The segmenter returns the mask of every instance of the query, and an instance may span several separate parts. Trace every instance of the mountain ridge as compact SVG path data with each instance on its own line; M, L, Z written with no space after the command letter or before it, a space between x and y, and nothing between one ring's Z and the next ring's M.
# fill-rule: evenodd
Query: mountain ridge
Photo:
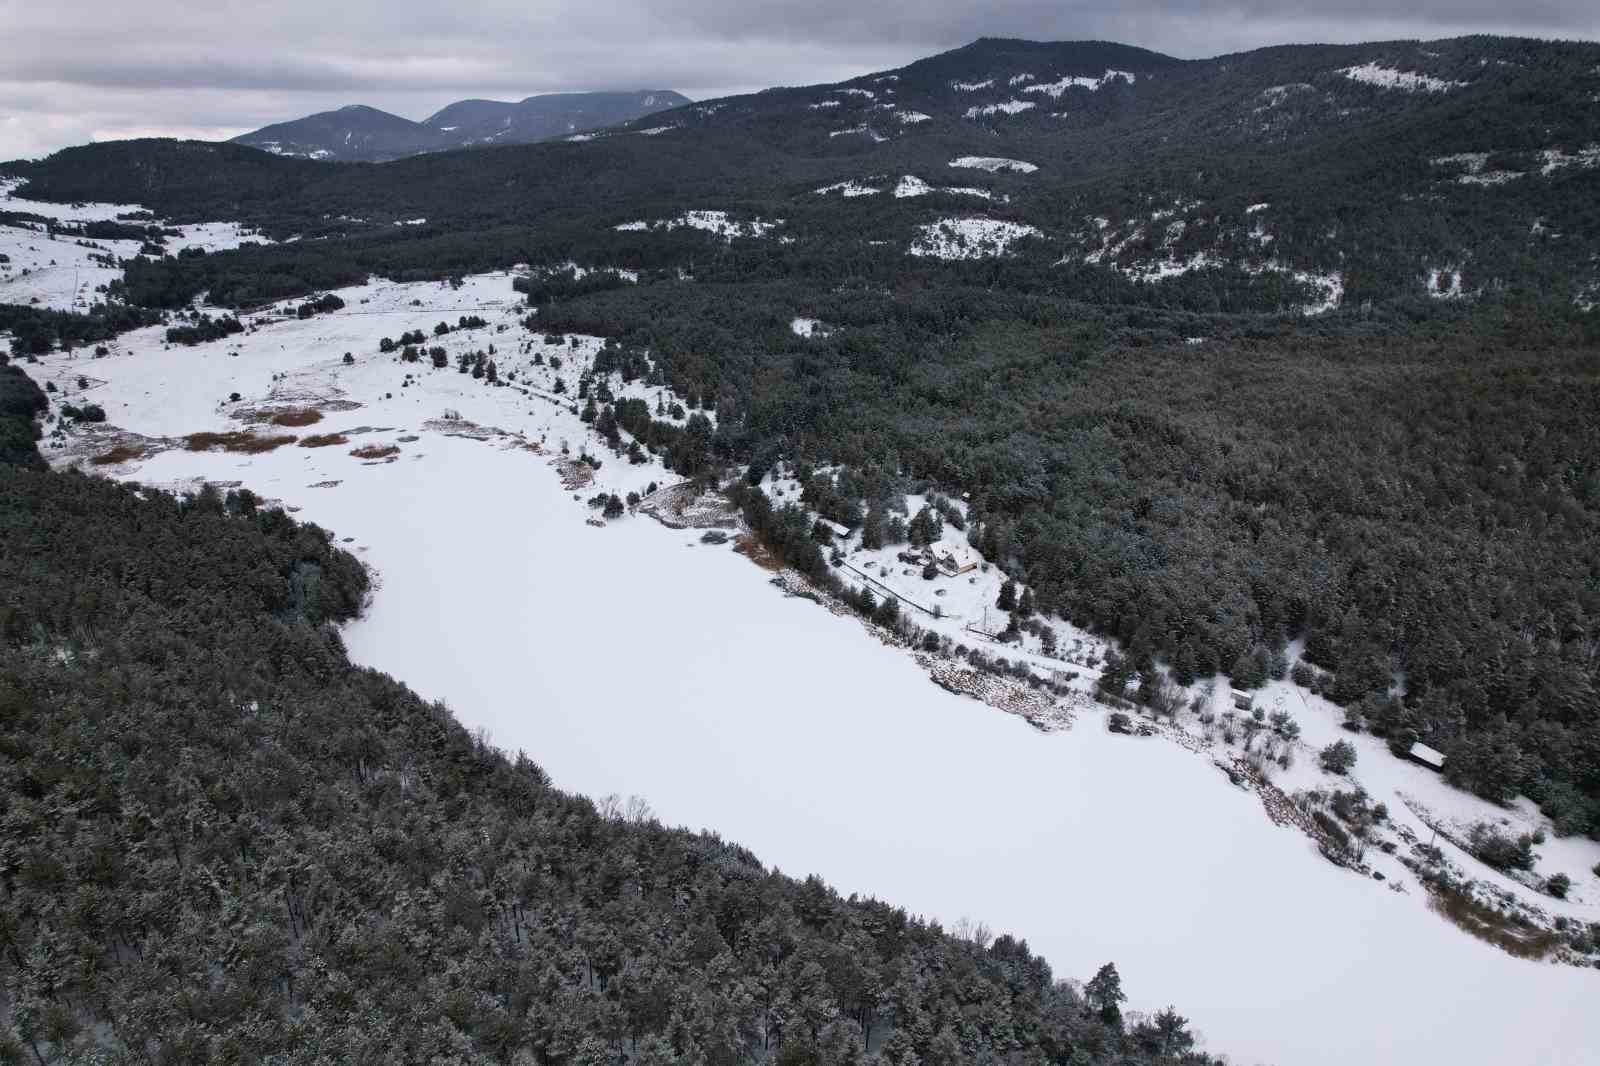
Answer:
M517 102L471 99L450 103L420 122L360 103L268 125L229 141L283 156L325 162L387 162L413 155L484 145L530 143L567 134L578 134L642 117L654 111L689 104L688 98L672 90L641 90L629 92L576 92L528 96Z

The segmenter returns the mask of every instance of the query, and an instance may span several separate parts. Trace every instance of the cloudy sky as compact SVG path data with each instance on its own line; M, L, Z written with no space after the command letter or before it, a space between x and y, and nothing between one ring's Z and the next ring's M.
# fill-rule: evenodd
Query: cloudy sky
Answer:
M1128 0L925 0L892 5L848 0L484 0L462 5L420 0L211 0L205 4L127 0L2 0L0 21L0 159L39 155L86 141L153 135L224 138L267 124L350 103L365 103L418 120L454 100L470 97L512 99L543 92L594 89L674 88L698 99L775 85L827 82L893 66L985 36L1116 40L1192 59L1276 43L1441 37L1481 32L1600 39L1600 4L1593 0L1307 0Z

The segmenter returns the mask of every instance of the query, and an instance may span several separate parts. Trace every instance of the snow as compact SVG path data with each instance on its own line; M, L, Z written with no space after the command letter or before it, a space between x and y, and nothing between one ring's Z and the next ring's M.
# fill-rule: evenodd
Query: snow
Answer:
M649 128L633 131L641 135L650 136L655 136L678 129L678 127L669 125Z
M633 517L594 530L548 463L563 436L577 449L585 429L566 407L448 370L415 369L376 353L377 339L471 311L491 325L438 338L454 352L496 343L501 367L528 367L520 303L503 274L469 277L462 288L380 282L341 291L345 311L271 324L215 344L165 350L155 329L124 336L105 360L51 355L25 369L77 397L80 373L115 425L152 436L237 427L221 398L237 389L248 403L348 399L366 407L328 415L315 432L383 425L358 440L399 444L395 462L364 466L344 448L283 448L256 456L174 449L112 472L154 484L237 481L344 536L382 578L368 614L344 633L353 659L402 679L505 747L526 749L565 789L646 796L666 823L713 829L791 875L820 874L841 890L887 899L948 924L967 914L1026 939L1064 977L1085 977L1115 959L1136 1010L1174 1004L1233 1062L1315 1066L1479 1062L1523 1066L1585 1062L1600 1043L1591 974L1509 958L1426 912L1420 891L1397 892L1329 866L1300 834L1268 823L1257 800L1176 743L1108 734L1103 711L1085 707L1072 731L1050 734L934 687L907 656L865 636L860 625L768 587L766 574L731 552ZM1359 780L1376 796L1403 792L1451 817L1477 817L1483 802L1444 790L1433 773L1386 757L1375 739L1356 735ZM1294 702L1309 746L1343 734L1333 707L1279 682L1259 698ZM978 583L889 575L909 588L948 587L952 615L980 619L998 573ZM657 465L633 467L607 454L598 481L612 492L670 479ZM436 420L445 408L519 436L466 439ZM1577 879L1593 845L1555 840L1539 850ZM559 351L581 366L600 342L581 337Z
M1069 88L1083 88L1093 92L1119 80L1131 85L1135 82L1137 76L1128 72L1108 70L1099 77L1066 76L1053 83L1042 83L1028 86L1020 91L1027 92L1036 92L1048 95L1053 99L1059 99Z
M814 192L820 195L826 195L837 191L847 198L862 196L875 195L883 190L852 180L848 180L817 188Z
M1382 66L1374 61L1365 64L1342 68L1337 72L1352 80L1380 88L1411 92L1424 91L1430 93L1446 92L1452 89L1466 86L1467 82L1449 81L1414 72L1404 71Z
M914 256L948 259L970 259L1001 256L1006 253L1011 243L1024 237L1042 236L1041 231L1030 225L982 218L950 218L919 227L920 234L911 244L908 253Z
M426 217L420 217L418 218L403 220L396 220L392 225L399 226L413 226L424 225L428 221Z
M1425 282L1427 294L1434 299L1459 299L1463 297L1461 277L1459 267L1453 265L1442 268L1430 268Z
M1027 81L1034 80L1034 75L1030 73L1020 73L1008 79L1008 85L1013 86L1019 85Z
M546 275L569 272L574 275L576 281L592 274L611 274L631 283L637 283L639 279L638 272L630 269L606 266L584 267L571 260L554 266L534 269L526 268L525 264L513 268L514 272Z
M585 133L581 134L577 134L564 138L568 142L587 142L595 139L597 135L590 133Z
M1542 161L1540 172L1543 176L1548 176L1565 167L1576 166L1587 168L1600 164L1600 145L1589 145L1580 150L1576 155L1570 155L1559 149L1545 149L1540 154Z
M812 103L808 105L808 109L817 110L829 108L833 108L841 106L841 101L832 99L828 99Z
M865 135L875 142L881 143L888 138L878 133L865 123L857 126L845 129L830 131L829 136L834 137L853 135Z
M668 231L683 227L699 229L719 235L730 241L735 237L763 237L783 223L782 219L769 220L757 219L742 221L731 219L725 210L691 210L674 219L649 222L640 220L615 225L614 229L620 231Z
M1279 106L1289 97L1298 92L1311 91L1313 87L1305 83L1293 83L1282 85L1272 86L1262 90L1261 95L1267 102L1258 110Z
M904 125L910 125L932 120L931 116L925 113L918 111L898 111L896 114L897 119Z
M1320 297L1302 306L1301 310L1304 315L1309 317L1324 314L1339 307L1342 302L1344 287L1343 276L1338 272L1310 272L1297 270L1290 273L1294 280L1320 290Z
M1009 171L1019 173L1033 173L1039 169L1037 165L1019 160L997 157L963 156L950 161L948 165L953 168L961 168L980 169L993 173L1001 171Z
M972 187L950 187L934 186L912 175L906 175L901 177L893 192L895 198L911 198L936 193L944 193L975 196L985 199L993 199L993 194L988 190Z
M1254 214L1267 209L1271 204L1263 202L1250 205L1245 208L1245 214L1248 215Z
M1203 269L1217 269L1227 265L1221 260L1217 259L1202 250L1185 259L1172 258L1133 264L1121 269L1130 279L1141 282L1154 283Z
M791 320L790 329L796 336L807 338L824 336L829 332L819 320L805 317L796 317Z
M10 262L0 262L0 303L11 303L82 312L105 296L97 290L122 277L123 268L105 262L140 256L141 240L86 239L57 229L53 235L41 225L0 225L0 253L10 257ZM144 210L137 204L65 204L37 201L16 195L23 182L13 179L0 180L0 210L38 215L65 223L119 221L117 215ZM249 234L236 222L213 222L175 226L159 219L133 222L179 230L178 236L167 236L162 247L168 255L195 247L209 252L234 249L246 241L270 243L266 238Z
M994 80L991 78L980 82L950 82L951 88L959 92L972 92L994 87Z
M1479 173L1471 173L1463 175L1457 178L1458 184L1485 186L1494 186L1501 185L1526 176L1522 171L1496 170Z
M1015 99L1003 102L971 107L964 113L966 118L971 119L998 114L1015 115L1031 109L1036 106L1034 102Z
M860 96L866 99L871 100L876 99L876 93L869 90L858 88L835 89L834 92L843 95L851 95Z

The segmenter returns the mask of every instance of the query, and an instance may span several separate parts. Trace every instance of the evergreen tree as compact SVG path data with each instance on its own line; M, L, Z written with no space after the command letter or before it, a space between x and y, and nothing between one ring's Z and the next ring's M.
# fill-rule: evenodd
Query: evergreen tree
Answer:
M1122 990L1120 978L1114 963L1108 963L1102 966L1093 978L1085 985L1084 993L1089 1005L1098 1012L1102 1020L1109 1025L1121 1026L1120 1004L1128 999Z

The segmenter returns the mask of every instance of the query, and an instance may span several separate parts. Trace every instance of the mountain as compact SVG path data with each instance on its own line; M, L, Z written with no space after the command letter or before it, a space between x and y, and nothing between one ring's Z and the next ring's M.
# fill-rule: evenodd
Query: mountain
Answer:
M481 100L466 100L451 104L424 121L427 126L454 136L463 145L527 143L601 128L637 119L655 112L690 104L689 98L669 90L556 94L530 97L516 103Z
M232 139L234 143L243 144L279 155L323 161L362 162L379 162L456 146L434 128L364 105L351 105L268 126Z
M688 99L675 91L565 93L531 97L516 103L469 99L449 105L421 123L362 105L352 105L273 125L236 137L232 141L279 155L321 161L356 162L383 162L419 154L488 144L523 144L596 129L689 103Z

